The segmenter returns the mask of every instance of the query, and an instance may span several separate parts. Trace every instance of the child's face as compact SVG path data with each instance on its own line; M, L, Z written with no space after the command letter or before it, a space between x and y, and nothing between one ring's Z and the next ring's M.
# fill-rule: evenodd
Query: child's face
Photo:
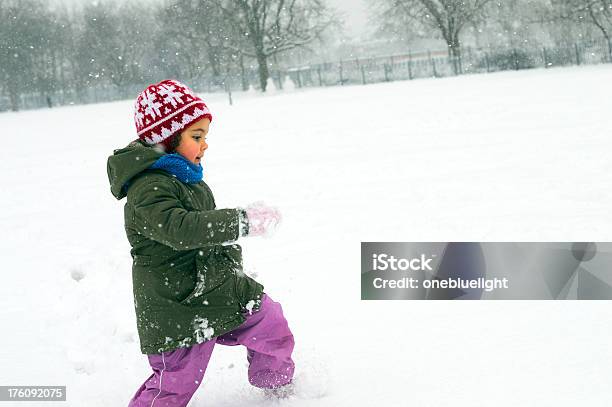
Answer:
M206 137L208 133L210 121L207 117L194 123L185 129L181 134L181 139L176 151L178 153L194 164L200 164L205 150L209 147L206 142Z

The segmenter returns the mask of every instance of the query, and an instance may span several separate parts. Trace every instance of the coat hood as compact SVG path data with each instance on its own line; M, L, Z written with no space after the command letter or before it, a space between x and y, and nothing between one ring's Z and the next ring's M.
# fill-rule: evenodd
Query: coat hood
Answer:
M146 144L139 139L131 142L126 148L114 150L114 154L107 159L107 172L111 189L111 193L119 200L123 198L127 195L127 188L123 188L130 180L153 165L157 160L166 153Z

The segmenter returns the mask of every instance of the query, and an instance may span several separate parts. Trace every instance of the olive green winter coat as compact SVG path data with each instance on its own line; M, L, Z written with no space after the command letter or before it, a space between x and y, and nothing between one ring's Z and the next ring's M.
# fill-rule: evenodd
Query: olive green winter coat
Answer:
M259 306L263 287L242 272L241 246L232 243L239 238L239 211L235 209L216 209L212 192L204 182L186 184L165 171L148 169L163 153L137 140L125 148L117 150L108 159L107 169L113 195L118 199L127 198L124 210L125 227L133 261L132 274L134 299L141 350L146 354L158 353L199 343L232 330L245 321L245 312Z

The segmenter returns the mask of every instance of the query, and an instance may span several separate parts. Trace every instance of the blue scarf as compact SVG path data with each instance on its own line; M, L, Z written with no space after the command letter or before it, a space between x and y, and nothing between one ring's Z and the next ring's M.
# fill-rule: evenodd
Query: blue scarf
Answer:
M173 175L182 182L190 184L200 182L203 177L203 169L201 164L194 164L178 153L171 154L165 154L149 167L151 169L161 169Z

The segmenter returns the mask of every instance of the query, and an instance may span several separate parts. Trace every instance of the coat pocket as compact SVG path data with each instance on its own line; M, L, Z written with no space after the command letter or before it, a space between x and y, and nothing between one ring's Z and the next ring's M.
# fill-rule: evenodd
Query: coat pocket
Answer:
M226 264L226 261L221 257L217 246L214 246L196 251L195 257L196 275L196 284L193 290L181 303L188 305L198 304L205 300L206 295L225 286L230 282L233 284L231 273Z
M142 298L141 304L145 302L150 305L165 305L171 302L177 303L191 294L196 286L196 280L195 263L193 258L193 254L180 254L171 257L160 255L147 255L139 254L133 256L133 285L135 292L139 294Z
M237 244L220 246L220 253L225 260L226 266L231 272L233 283L233 292L241 308L245 307L248 300L246 298L243 287L244 279L248 277L244 274L243 267L241 246Z

